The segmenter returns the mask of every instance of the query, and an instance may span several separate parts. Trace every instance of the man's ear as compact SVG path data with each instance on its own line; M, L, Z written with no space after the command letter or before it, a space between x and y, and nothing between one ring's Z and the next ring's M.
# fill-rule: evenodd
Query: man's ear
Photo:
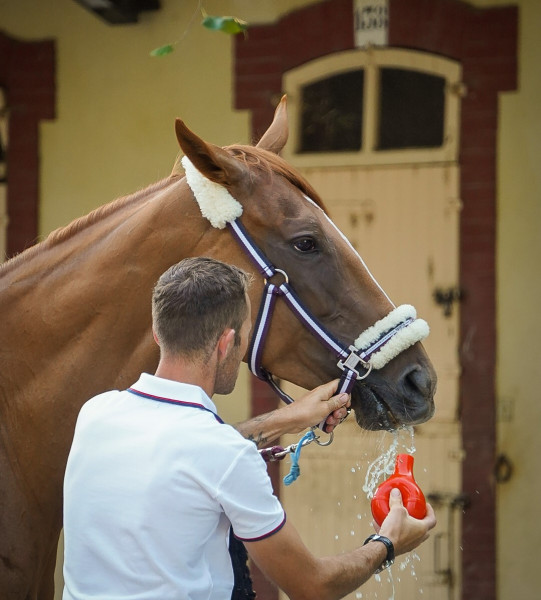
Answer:
M219 359L225 359L231 349L234 345L235 337L235 330L230 328L224 330L218 341L217 348L218 346L218 355Z
M152 332L155 343L159 346L160 346L160 344L156 333L154 329L155 328L152 328Z

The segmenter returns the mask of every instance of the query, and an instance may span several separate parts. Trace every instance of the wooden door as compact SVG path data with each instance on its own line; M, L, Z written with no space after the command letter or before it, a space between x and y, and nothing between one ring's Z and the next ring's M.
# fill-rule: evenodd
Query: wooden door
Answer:
M357 55L367 71L365 79L363 142L356 153L313 154L289 152L286 158L300 169L323 198L333 220L360 253L368 267L395 304L412 303L420 316L428 321L432 332L424 344L438 372L435 416L429 423L396 433L361 431L351 418L339 427L332 445L328 447L308 446L301 453L301 476L293 485L281 487L281 497L289 517L299 530L308 547L317 555L336 554L360 545L373 531L368 497L363 488L369 467L377 458L393 449L398 452L414 452L416 478L437 512L438 524L430 540L414 553L398 559L392 570L375 577L348 598L458 600L460 593L461 462L463 458L458 410L458 356L459 308L457 303L441 303L448 295L451 300L458 285L459 219L461 204L459 197L459 168L456 161L457 113L453 120L446 109L445 143L431 154L430 148L378 153L376 149L377 89L370 89L370 81L378 82L369 69L377 69L377 51ZM320 67L309 65L306 72L301 68L286 78L286 90L292 98L293 128L297 127L299 90L304 83L341 70L338 57L324 60ZM347 69L355 62L351 53L346 53ZM287 458L282 464L283 476L290 470ZM292 386L284 385L295 396L301 392ZM389 52L384 52L385 64L392 64ZM282 443L292 443L297 439L289 435ZM457 79L458 72L454 70L450 78ZM401 54L394 51L393 60Z

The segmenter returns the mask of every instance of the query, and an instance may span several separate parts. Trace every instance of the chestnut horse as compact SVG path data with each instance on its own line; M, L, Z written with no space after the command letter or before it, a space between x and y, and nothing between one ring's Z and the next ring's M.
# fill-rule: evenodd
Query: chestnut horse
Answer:
M117 200L51 234L47 239L5 263L0 269L0 354L0 595L3 600L52 599L57 542L62 525L62 490L64 470L78 412L85 400L105 390L129 387L142 371L153 372L159 356L151 332L151 291L160 273L184 257L202 255L215 257L255 273L253 264L228 230L214 227L203 215L177 162L170 177L132 195ZM182 151L206 178L225 187L242 206L242 224L273 264L287 270L291 284L314 316L339 339L351 345L353 336L387 315L394 307L351 246L326 215L320 198L307 182L278 156L288 136L285 98L277 108L273 122L257 146L218 147L201 140L177 119L176 134ZM432 416L436 375L420 343L416 343L354 386L351 399L359 426L369 429L391 429L400 425L421 423ZM283 303L278 302L263 353L263 366L278 377L308 389L338 376L340 372L329 350L318 343ZM254 308L260 303L263 287L262 277L257 274L250 296Z

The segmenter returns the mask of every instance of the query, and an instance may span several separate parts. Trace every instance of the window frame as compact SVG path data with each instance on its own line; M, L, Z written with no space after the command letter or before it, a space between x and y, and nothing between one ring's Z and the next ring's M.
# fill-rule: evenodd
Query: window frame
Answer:
M284 151L284 157L299 167L344 166L361 164L368 165L456 162L459 148L459 136L460 100L464 90L461 80L462 70L459 63L450 59L424 52L392 48L371 48L351 50L337 53L313 60L285 73L283 78L284 90L287 95L290 127L290 140ZM377 150L379 119L378 111L379 81L379 71L381 67L409 69L445 78L445 103L442 146L435 148L414 148ZM361 149L357 151L323 152L298 152L300 132L300 101L302 87L333 75L361 68L365 70L362 120L363 118Z

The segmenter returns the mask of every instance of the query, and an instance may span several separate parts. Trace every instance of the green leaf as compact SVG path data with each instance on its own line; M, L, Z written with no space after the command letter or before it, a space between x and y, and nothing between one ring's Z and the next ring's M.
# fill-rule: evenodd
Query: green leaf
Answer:
M150 55L154 57L159 57L167 55L173 52L174 48L172 44L166 44L166 45L159 47L155 49L150 52Z
M241 33L246 31L248 27L248 23L235 17L227 16L219 17L221 16L207 16L202 20L202 25L210 30L221 31L230 35Z

